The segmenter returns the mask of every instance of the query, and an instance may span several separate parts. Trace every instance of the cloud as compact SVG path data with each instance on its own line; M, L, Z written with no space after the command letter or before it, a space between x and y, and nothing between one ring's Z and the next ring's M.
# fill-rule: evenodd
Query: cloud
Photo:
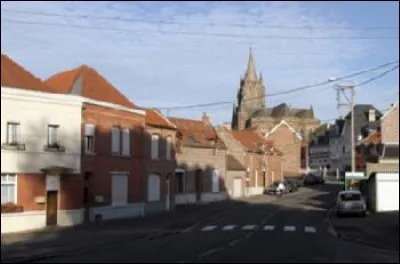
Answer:
M35 74L45 79L56 72L77 66L83 63L93 66L134 102L146 106L170 106L235 100L240 78L246 67L249 46L253 46L257 70L262 71L268 94L322 81L333 76L340 76L398 58L398 51L389 52L383 44L372 41L352 40L348 38L358 37L360 33L350 29L337 28L349 24L317 12L318 8L295 2L169 2L58 2L50 5L46 2L1 2L2 8L7 9L55 13L70 15L82 15L120 18L112 20L87 18L87 19L12 13L2 10L2 51L7 53ZM335 94L332 88L328 86L295 94L266 98L270 106L286 101L294 107L309 107L312 103L319 118L326 119L337 116ZM204 110L210 112L215 122L231 121L232 104L207 108L171 111L172 115L198 118ZM39 25L10 23L7 19L56 24L79 25L75 28L56 25ZM373 92L359 92L364 100L377 100ZM387 52L379 57L370 55L381 50ZM304 39L311 37L320 39ZM117 31L109 28L122 29Z

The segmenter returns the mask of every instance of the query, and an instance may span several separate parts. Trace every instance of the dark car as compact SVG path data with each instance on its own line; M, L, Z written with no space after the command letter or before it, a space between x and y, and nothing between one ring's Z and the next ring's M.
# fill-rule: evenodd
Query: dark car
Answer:
M293 192L297 191L298 187L298 185L296 181L291 179L285 179L287 180L283 180L285 181L283 182L288 191L289 192Z
M320 176L315 174L309 173L304 177L303 184L306 185L311 185L324 184L325 182L325 180Z

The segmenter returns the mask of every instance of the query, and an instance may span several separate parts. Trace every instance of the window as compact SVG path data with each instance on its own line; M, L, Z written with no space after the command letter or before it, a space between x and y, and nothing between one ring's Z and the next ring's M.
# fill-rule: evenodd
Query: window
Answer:
M182 171L177 172L175 173L176 183L176 193L181 194L185 192L185 173Z
M48 125L48 145L51 146L56 145L58 142L58 130L59 126L57 125Z
M151 158L154 159L158 159L159 157L159 136L154 134L151 137Z
M125 205L128 203L128 175L126 174L116 174L112 175L112 206L116 206Z
M94 145L95 130L95 126L92 124L86 124L85 127L85 152L88 153L94 153L95 150Z
M1 174L1 204L8 203L17 203L17 190L16 192L17 176L14 174Z
M212 173L212 192L217 192L221 191L219 189L219 182L220 174L218 169L214 169Z
M148 180L148 200L149 202L154 201L159 201L160 199L160 176L156 174L150 174Z
M5 143L10 144L16 144L18 141L18 131L19 123L12 122L8 122L7 125L7 139L6 137L7 142Z
M123 129L122 132L122 155L127 156L131 155L130 154L130 130L128 129Z
M171 148L172 144L172 140L170 136L168 136L166 140L166 156L167 160L170 160L172 155L171 156L172 152L171 154L172 150Z
M111 149L112 154L120 154L120 129L117 127L113 127L112 130L112 151Z

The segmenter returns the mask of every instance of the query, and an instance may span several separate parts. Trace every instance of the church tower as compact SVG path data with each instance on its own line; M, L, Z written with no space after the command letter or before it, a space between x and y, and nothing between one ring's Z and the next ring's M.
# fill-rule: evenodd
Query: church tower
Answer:
M252 48L250 48L249 53L248 63L246 71L244 75L240 81L240 87L237 93L237 103L233 109L232 122L232 129L237 130L241 130L247 128L249 124L251 117L256 110L260 109L265 108L265 88L263 82L262 73L258 78L256 71Z

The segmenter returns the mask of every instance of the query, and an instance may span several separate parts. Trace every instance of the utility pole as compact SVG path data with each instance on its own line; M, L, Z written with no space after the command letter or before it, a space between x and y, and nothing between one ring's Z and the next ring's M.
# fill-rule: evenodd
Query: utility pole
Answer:
M351 171L354 172L356 171L355 149L354 124L354 116L355 94L355 86L353 85L336 85L335 88L336 88L336 92L337 106L340 116L342 116L340 112L341 107L348 107L350 111L351 115ZM342 96L346 99L346 103L342 103L342 99L341 101ZM350 91L350 98L347 96L346 91ZM338 174L338 169L337 172Z

